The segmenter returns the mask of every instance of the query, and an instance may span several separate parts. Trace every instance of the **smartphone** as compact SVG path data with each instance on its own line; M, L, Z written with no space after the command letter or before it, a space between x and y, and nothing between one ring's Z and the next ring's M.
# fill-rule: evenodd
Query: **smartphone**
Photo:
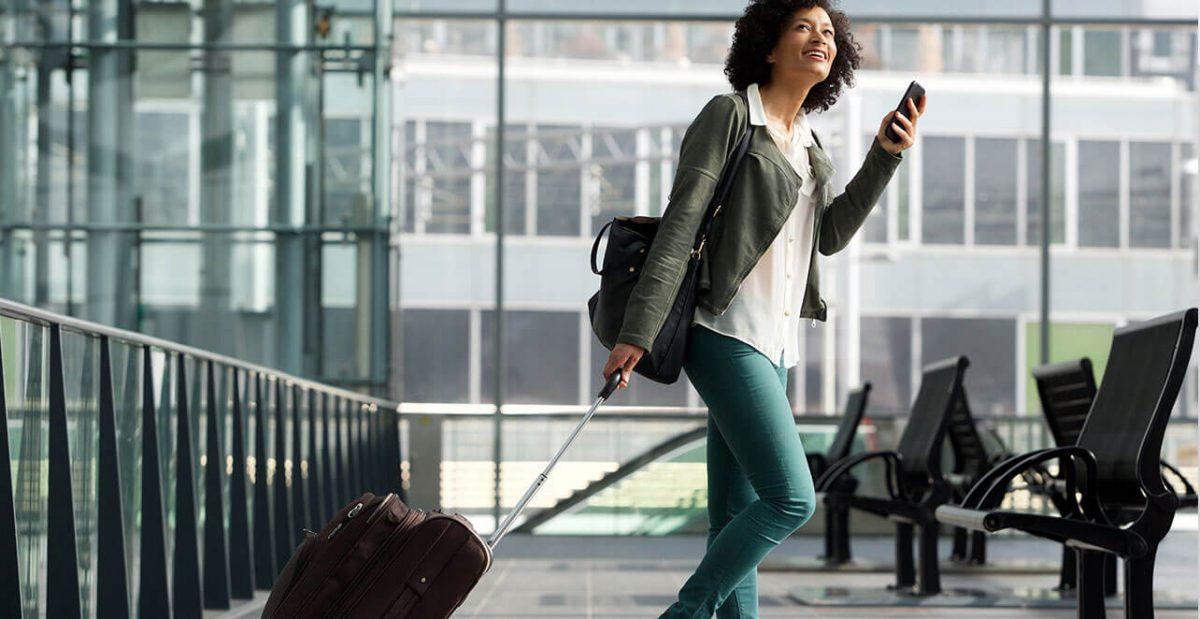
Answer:
M909 85L896 109L896 111L908 116L908 111L906 103L907 99L912 98L915 106L917 105L921 96L925 95L925 89L918 83L914 80ZM885 129L885 135L894 142L899 142L900 136L893 131L890 121Z

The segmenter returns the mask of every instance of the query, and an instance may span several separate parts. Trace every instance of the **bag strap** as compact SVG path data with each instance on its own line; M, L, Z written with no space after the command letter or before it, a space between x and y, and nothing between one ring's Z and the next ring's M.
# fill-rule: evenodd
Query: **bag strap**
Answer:
M597 275L602 275L603 273L596 267L596 261L597 253L601 238L602 238L606 230L612 225L615 219L606 223L600 230L595 239L591 250L590 265L593 273Z
M748 149L753 134L754 126L749 123L749 117L747 114L747 123L733 156L726 161L720 181L706 212L704 226L698 242L694 246L690 256L698 258L707 238L716 215L722 206L727 196L738 168Z

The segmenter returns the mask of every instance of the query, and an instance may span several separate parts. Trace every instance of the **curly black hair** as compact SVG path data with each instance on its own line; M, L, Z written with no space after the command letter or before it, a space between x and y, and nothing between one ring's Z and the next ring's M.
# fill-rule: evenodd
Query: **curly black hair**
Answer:
M827 78L811 88L802 106L803 111L825 111L836 102L844 86L854 87L854 71L859 68L861 61L861 46L851 34L849 18L841 11L833 9L831 0L752 0L736 23L732 44L725 62L724 73L735 90L742 90L755 83L765 85L771 82L771 64L765 59L778 42L783 30L798 10L820 7L828 13L835 32L834 39L837 51Z

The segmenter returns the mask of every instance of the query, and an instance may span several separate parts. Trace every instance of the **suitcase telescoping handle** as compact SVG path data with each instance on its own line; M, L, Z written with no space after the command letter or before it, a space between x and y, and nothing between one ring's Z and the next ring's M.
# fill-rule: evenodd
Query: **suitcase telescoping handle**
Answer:
M507 531L513 521L524 509L533 496L547 479L550 472L598 408L616 389L621 379L622 373L619 367L611 373L593 405L577 425L565 442L549 462L544 470L527 490L524 495L512 511L505 517L500 525L487 541L489 547L493 549Z

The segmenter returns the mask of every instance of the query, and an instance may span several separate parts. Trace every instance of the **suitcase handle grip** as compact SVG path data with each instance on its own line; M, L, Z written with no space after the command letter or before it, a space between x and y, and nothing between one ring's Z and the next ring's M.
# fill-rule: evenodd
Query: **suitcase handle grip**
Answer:
M516 506L503 520L492 534L487 541L488 547L494 549L510 527L515 519L524 509L533 496L547 479L552 469L599 407L615 390L619 384L622 374L619 369L612 372L609 376L597 399L541 473L527 490Z
M622 375L621 369L619 367L610 374L605 385L600 392L598 397L603 400L607 400L619 385Z

